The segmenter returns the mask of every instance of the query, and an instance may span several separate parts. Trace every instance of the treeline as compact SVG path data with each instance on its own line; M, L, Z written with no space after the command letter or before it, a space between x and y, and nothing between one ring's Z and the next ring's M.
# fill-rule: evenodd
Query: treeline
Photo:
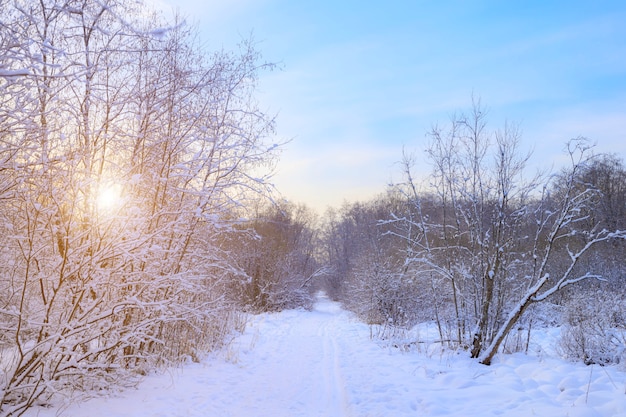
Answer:
M557 172L531 172L528 166L530 155L519 150L520 133L512 124L500 130L488 130L486 111L476 102L468 114L460 114L445 127L432 129L425 158L403 155L403 179L373 201L349 204L328 211L318 220L305 209L297 206L270 207L258 213L251 225L256 232L246 259L247 280L239 287L248 310L263 311L310 305L312 290L320 289L388 336L420 323L433 322L438 332L438 342L445 348L463 349L484 364L490 364L496 352L528 350L532 327L562 326L560 349L563 356L589 363L614 363L623 361L626 344L626 311L624 286L626 237L626 169L618 156L593 153L593 146L584 137L568 141L564 155L570 163ZM416 163L431 165L433 173L425 178L415 178L412 171Z
M326 289L332 297L341 301L368 322L396 328L409 328L419 322L432 320L438 328L440 343L449 347L466 349L484 364L489 364L498 349L517 350L527 348L532 324L564 324L561 347L564 355L591 363L606 363L622 361L626 342L626 326L624 301L626 206L626 172L622 160L612 155L594 155L588 141L580 138L569 142L566 155L571 163L556 174L530 174L526 166L529 156L518 149L520 132L510 125L501 130L488 131L485 111L476 102L469 114L456 116L447 127L432 129L426 157L418 162L432 165L432 174L421 182L412 176L412 167L418 160L405 154L403 162L404 180L390 188L389 192L370 202L348 205L327 215L324 233L325 256L332 274L326 277Z

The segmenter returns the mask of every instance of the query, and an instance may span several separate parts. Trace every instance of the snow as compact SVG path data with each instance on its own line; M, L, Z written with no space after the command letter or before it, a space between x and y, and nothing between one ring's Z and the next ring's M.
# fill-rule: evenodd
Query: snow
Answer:
M97 398L60 410L56 408L34 408L26 416L108 417L125 416L141 417L176 416L308 417L451 416L626 416L626 375L615 367L584 366L558 359L551 348L541 348L541 344L555 339L554 330L536 331L530 354L499 355L490 367L483 366L463 352L442 351L434 346L407 351L370 339L370 328L322 295L312 311L293 310L252 317L246 331L231 342L227 348L199 363L190 364L168 373L148 376L137 389L106 398Z
M12 70L0 68L0 77L7 78L22 76L26 76L30 75L30 71L27 69L22 69Z

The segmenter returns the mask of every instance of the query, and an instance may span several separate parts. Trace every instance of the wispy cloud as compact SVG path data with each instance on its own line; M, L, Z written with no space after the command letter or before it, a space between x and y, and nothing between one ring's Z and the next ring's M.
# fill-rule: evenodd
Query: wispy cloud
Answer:
M490 124L495 130L507 120L520 122L526 148L535 148L537 164L544 166L558 160L565 140L582 134L598 141L598 151L626 152L626 104L626 5L619 2L597 4L574 0L566 5L541 2L512 3L489 0L478 2L404 2L381 7L375 3L327 2L291 2L284 0L236 0L231 2L182 0L174 2L198 20L205 37L214 43L253 30L267 59L282 62L284 70L262 75L259 97L262 103L278 113L278 132L283 138L294 139L283 152L276 181L286 196L319 206L380 192L397 169L394 163L400 159L403 145L420 153L426 142L425 134L433 123L446 123L453 112L467 110L475 93L490 111ZM153 0L173 4L174 0Z

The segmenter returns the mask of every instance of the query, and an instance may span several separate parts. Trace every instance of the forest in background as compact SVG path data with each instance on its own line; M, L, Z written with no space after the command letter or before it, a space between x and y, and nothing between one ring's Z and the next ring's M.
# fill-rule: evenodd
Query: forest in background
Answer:
M412 157L404 156L405 181L391 187L387 193L372 201L347 205L324 218L323 238L329 274L325 278L327 292L376 327L381 337L388 337L422 322L435 322L442 347L467 350L471 356L488 365L498 350L510 352L527 350L533 327L563 326L561 349L563 356L590 364L620 363L625 360L626 328L624 299L626 196L626 172L620 159L611 155L593 155L588 141L580 138L569 142L568 151L572 165L557 173L528 176L523 170L528 155L516 153L511 131L487 132L483 114L476 106L471 114L452 121L449 130L432 132L428 156L434 171L430 177L419 183L411 176Z
M371 201L347 203L339 209L330 209L320 218L306 217L302 207L287 206L260 217L265 242L282 242L288 250L278 259L289 259L287 253L308 261L310 253L316 262L314 288L321 289L372 326L372 336L402 339L403 332L422 322L435 323L442 348L463 350L487 366L497 352L527 351L533 328L562 327L559 351L564 357L590 364L623 364L626 345L626 310L624 289L626 236L626 169L617 155L595 154L590 140L576 137L563 145L570 164L557 172L533 172L528 165L531 154L519 150L520 129L510 124L499 130L489 130L486 113L479 101L475 101L469 112L454 116L446 127L434 127L424 159L407 154L402 158L403 181L391 185L387 191ZM269 271L250 282L256 293L265 295L256 298L256 312L308 305L289 277L258 267L271 257L260 256L255 271ZM427 178L415 179L411 172L417 163L430 165L432 172ZM295 239L303 230L309 230L304 241ZM279 293L281 304L272 302ZM301 283L308 274L298 274Z
M245 314L310 306L315 292L322 289L388 338L420 322L436 322L442 348L461 349L488 365L496 352L525 350L533 326L563 325L563 355L590 363L622 362L626 343L623 282L626 209L626 172L620 157L594 154L588 141L578 137L566 145L570 164L557 173L533 173L527 168L529 156L519 149L519 132L514 125L489 131L486 113L477 99L468 113L457 115L446 127L432 129L425 158L401 154L404 179L373 201L349 204L318 216L305 206L279 201L267 180L281 145L273 143L275 118L261 109L254 96L259 73L275 67L263 61L252 40L243 41L238 50L208 52L200 46L194 31L177 20L169 23L137 2L118 0L43 0L38 2L0 0L0 256L0 414L15 415L56 395L72 400L132 384L154 369L200 358L245 324ZM430 164L433 175L420 180L411 175L414 164Z

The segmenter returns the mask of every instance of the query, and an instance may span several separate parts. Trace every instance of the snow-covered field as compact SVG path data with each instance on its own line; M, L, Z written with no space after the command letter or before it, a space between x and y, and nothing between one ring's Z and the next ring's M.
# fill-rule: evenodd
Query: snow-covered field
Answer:
M283 417L465 416L580 416L626 416L626 374L613 367L587 366L569 363L543 353L539 355L501 355L490 368L468 358L467 354L403 352L392 348L385 348L369 338L370 329L322 295L313 311L288 311L254 317L245 333L235 339L229 348L199 364L191 364L167 374L150 376L135 390L127 391L115 397L95 399L63 409L61 416L84 417L147 416L154 417L261 416ZM59 415L59 408L34 408L26 416L50 417Z

